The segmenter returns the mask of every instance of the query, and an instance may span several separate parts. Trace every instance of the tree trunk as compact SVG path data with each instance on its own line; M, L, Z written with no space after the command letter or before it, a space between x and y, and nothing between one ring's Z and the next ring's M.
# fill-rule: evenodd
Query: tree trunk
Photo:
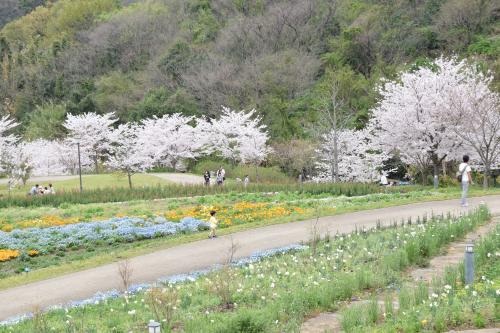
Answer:
M439 171L438 164L436 160L434 163L433 161L433 173L434 177L433 178L434 188L437 189L439 184L439 174L438 176Z
M132 189L132 185L131 176L132 176L130 172L128 170L127 174L128 178L129 188Z
M96 174L99 174L98 163L98 158L97 153L94 157L95 168Z
M447 165L446 160L443 160L442 162L442 166L443 176L446 176L447 174Z
M333 115L333 119L334 139L334 148L333 165L334 171L332 174L332 178L334 183L338 183L339 181L338 168L338 136L337 119L337 115L336 108L334 108Z
M483 182L483 189L487 189L489 186L489 177L491 172L490 169L489 165L485 165L485 168Z

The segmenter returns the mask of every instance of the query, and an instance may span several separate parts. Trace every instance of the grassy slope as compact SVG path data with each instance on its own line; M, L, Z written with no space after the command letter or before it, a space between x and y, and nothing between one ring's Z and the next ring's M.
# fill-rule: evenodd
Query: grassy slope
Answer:
M204 232L195 234L149 240L127 244L119 244L111 248L97 248L92 252L78 252L68 253L63 259L58 262L50 258L46 258L48 267L33 271L28 274L14 275L0 280L0 290L50 278L61 275L119 261L120 260L133 257L182 244L203 239L207 236ZM337 209L334 215L364 210L388 207L420 202L451 199L459 197L459 192L455 189L446 190L436 195L430 195L425 197L413 198L401 198L393 200L387 200L356 205ZM299 217L288 217L233 226L220 230L219 234L224 235L274 224L292 222L295 220L304 220L317 217L316 213ZM477 196L498 194L499 190L484 191L474 187L471 192L471 196ZM332 215L332 209L318 210L318 216Z

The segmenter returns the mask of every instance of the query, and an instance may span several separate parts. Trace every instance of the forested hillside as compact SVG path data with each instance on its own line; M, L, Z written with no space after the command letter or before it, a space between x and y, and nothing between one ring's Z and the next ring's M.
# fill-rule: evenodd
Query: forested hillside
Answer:
M217 116L223 104L238 109L257 108L274 139L307 138L318 132L320 110L329 106L332 85L338 87L338 98L343 99L342 110L351 127L362 127L376 98L374 88L383 77L393 78L398 70L421 64L442 54L474 58L494 72L496 81L500 82L500 2L496 0L151 0L130 1L110 0L62 0L49 2L31 11L41 0L3 0L0 6L0 25L23 13L27 14L5 25L0 32L1 78L0 88L1 112L11 114L23 124L19 129L27 139L42 138L55 139L65 134L61 124L67 113L78 114L89 112L104 113L114 111L122 121L138 120L147 117L178 112L188 115Z

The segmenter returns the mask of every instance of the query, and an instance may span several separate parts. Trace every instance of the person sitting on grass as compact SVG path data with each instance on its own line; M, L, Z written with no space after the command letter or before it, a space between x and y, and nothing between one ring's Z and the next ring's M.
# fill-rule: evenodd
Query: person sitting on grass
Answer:
M216 238L216 230L218 223L218 222L215 216L217 211L211 210L210 213L211 216L209 220L210 227L210 231L209 238Z

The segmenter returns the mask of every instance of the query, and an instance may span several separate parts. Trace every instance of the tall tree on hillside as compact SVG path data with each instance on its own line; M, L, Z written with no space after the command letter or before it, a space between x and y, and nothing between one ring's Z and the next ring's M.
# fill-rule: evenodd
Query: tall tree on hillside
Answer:
M9 131L18 125L15 121L8 116L0 117L0 172L5 172L6 164L11 152L12 152L12 148L18 140L18 137L12 134L8 134Z
M87 155L94 161L96 174L99 172L98 166L100 161L105 157L109 150L110 146L110 135L112 132L112 126L117 120L113 112L104 115L100 115L93 113L87 113L82 115L73 115L69 114L64 124L64 126L69 132L67 140L68 144L72 144L75 150L79 142L82 153Z
M460 142L453 131L443 123L441 116L443 111L447 109L447 104L449 100L450 87L455 85L463 79L460 66L456 65L454 60L440 58L428 67L421 67L414 71L402 73L398 80L387 82L380 88L381 101L372 111L373 117L369 126L377 131L377 136L387 152L395 148L399 151L404 162L411 163L415 156L427 155L432 163L434 174L434 186L438 186L438 172L443 160L455 158L460 152Z

